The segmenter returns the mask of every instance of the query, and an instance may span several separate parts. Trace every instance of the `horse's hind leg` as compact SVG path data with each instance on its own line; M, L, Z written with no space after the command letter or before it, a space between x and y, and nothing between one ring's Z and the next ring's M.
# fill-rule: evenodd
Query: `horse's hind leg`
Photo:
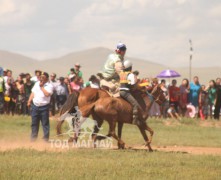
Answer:
M112 137L118 141L118 148L120 149L124 149L125 147L125 143L116 135L115 131L116 125L116 121L112 120L107 122L110 124L109 125L109 133Z
M141 126L138 126L141 133L146 143L146 145L148 148L151 153L153 151L150 145L148 137L145 131L145 127Z
M102 119L99 117L94 113L92 115L93 119L97 122L97 125L94 126L94 129L92 135L92 140L94 144L94 147L96 147L97 133L99 132L100 128L101 127L103 123L103 119Z
M150 143L152 142L152 140L154 132L145 122L145 130L147 130L150 134L149 144Z
M118 137L121 141L122 133L123 123L122 122L118 122ZM121 149L125 147L121 147L123 146L118 142L118 148Z

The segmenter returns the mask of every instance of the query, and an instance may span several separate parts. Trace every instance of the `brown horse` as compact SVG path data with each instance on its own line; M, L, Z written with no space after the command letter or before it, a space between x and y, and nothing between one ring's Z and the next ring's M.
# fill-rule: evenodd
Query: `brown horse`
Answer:
M78 105L83 117L88 117L92 114L93 119L97 121L98 127L96 126L92 135L92 138L95 142L97 138L97 134L104 120L108 121L109 127L109 132L107 136L111 136L117 140L119 148L124 148L125 144L121 139L123 123L127 123L132 124L132 106L127 102L121 98L115 98L111 97L106 91L96 89L86 88L80 92L78 99ZM152 104L154 99L157 100L162 93L160 87L156 87L153 91L154 96L147 96L146 92L141 91L137 91L133 93L134 96L137 100L139 104L144 112L148 112ZM153 134L153 130L147 125L145 121L148 117L148 113L143 114L139 113L140 124L137 125L150 151L152 151L150 144ZM65 112L70 110L72 107L77 105L76 101L74 102L69 99L61 110L61 114L65 113ZM59 134L62 132L60 131L62 122L59 122L57 129L57 133ZM118 136L116 135L115 130L116 124L118 121ZM149 131L151 136L149 140L146 134L145 130Z

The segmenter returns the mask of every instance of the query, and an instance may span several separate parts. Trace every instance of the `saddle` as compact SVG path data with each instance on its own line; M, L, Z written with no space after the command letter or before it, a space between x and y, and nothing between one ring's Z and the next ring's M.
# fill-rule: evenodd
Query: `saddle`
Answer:
M104 90L112 97L120 97L119 84L118 82L110 81L108 81L104 79L103 78L100 82L100 86L102 90Z

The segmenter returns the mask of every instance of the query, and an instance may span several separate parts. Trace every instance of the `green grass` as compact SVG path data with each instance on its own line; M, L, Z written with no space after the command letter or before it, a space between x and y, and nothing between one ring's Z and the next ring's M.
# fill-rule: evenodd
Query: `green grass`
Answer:
M150 119L147 124L153 129L155 133L153 139L153 145L157 146L176 145L192 146L215 147L221 147L221 127L203 127L199 126L199 120L186 119L182 120L181 125L176 125L168 126L164 125L164 120L160 120ZM0 139L17 141L22 139L25 140L29 140L30 134L30 129L31 121L30 117L18 116L11 117L5 116L0 116ZM143 144L144 141L137 127L132 125L125 124L123 130L123 134L122 139L129 145L136 145ZM53 139L56 134L55 128L56 126L56 122L54 119L51 123L51 132L50 134ZM108 126L105 122L103 128L100 132L105 135L108 131ZM63 128L64 133L68 128L67 124L64 123ZM40 139L42 135L42 129L40 128L39 135Z
M90 149L72 149L61 152L39 151L28 149L16 149L18 150L0 152L0 179L198 179L220 179L221 175L221 156L205 155L194 155L182 153L176 153L156 152L150 153L143 150L112 150ZM200 122L197 120L184 119L180 125L176 125L168 126L164 125L164 120L160 120L150 119L148 122L149 126L155 131L153 145L158 146L178 145L214 147L221 147L221 127L203 127L199 126ZM4 116L0 116L0 140L9 141L29 141L31 120L30 117L16 116L12 117ZM126 125L123 129L123 139L127 145L142 145L144 141L137 127L130 125ZM51 120L51 137L54 139L56 122ZM101 134L106 134L108 127L105 123ZM68 128L65 123L63 131ZM39 138L42 136L42 130L41 128Z
M148 153L145 151L137 151L97 150L86 149L76 150L72 150L64 152L40 152L33 150L26 150L23 149L19 150L3 152L0 152L0 175L0 179L198 179L220 179L221 173L221 156L193 156L188 154L155 152L156 153Z

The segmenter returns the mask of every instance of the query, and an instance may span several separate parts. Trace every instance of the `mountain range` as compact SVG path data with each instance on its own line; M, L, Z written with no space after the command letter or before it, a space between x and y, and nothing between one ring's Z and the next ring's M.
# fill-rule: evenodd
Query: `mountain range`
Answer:
M82 65L81 69L83 73L85 81L93 74L95 74L100 71L101 71L104 64L109 54L114 52L106 48L100 47L95 48L77 52L74 52L61 57L50 59L40 61L35 59L24 56L16 53L5 51L0 50L0 66L4 68L11 69L15 78L18 74L22 73L26 73L28 72L33 75L35 70L38 69L50 73L55 72L58 76L66 76L70 69L75 66L73 65L78 62ZM158 74L163 70L167 69L167 67L163 65L146 60L130 57L125 57L133 62L133 70L138 70L140 73L140 77L147 77L151 78L156 76ZM211 67L197 68L193 67L192 70L192 76L198 75L201 82L205 84L211 79L214 79L221 76L221 67ZM179 82L183 78L189 78L189 67L173 67L172 69L176 71L182 75L178 80Z

